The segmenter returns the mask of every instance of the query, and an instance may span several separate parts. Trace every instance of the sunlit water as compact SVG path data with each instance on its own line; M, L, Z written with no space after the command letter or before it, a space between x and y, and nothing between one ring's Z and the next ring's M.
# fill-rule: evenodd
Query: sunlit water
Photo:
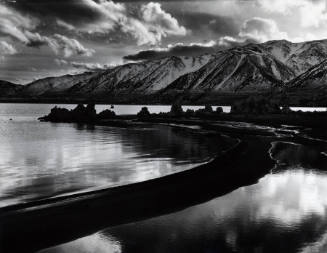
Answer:
M326 112L327 110L327 108L325 107L290 107L291 110L296 111L311 112Z
M33 104L0 104L0 207L27 201L82 191L86 191L134 182L138 182L188 169L213 158L220 150L220 144L203 136L192 134L165 126L133 129L124 129L99 126L94 127L85 125L38 122L37 118L47 113L53 105ZM125 107L117 109L121 113L128 113L128 107L133 113L136 109L132 106Z

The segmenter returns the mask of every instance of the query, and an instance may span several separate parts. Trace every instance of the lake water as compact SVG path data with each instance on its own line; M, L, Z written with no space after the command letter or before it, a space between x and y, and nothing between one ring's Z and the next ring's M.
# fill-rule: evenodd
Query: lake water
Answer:
M326 112L327 110L327 108L325 107L290 107L291 110L296 111L311 112Z
M8 120L14 116L17 120L26 118L37 117L43 116L48 114L53 107L57 105L57 106L69 109L73 109L77 106L73 104L30 104L26 107L27 104L14 104L0 103L0 115L2 119ZM115 105L113 110L110 105L96 105L97 112L100 112L106 109L110 109L114 111L117 115L121 115L136 114L140 111L142 107L146 106L149 110L152 113L169 112L171 107L172 106L166 105ZM298 111L300 110L305 112L322 111L327 111L327 107L291 107L290 109L294 111ZM196 106L184 105L182 107L185 112L188 109L197 110L205 106ZM231 111L231 106L220 106L223 110L223 112L228 113ZM219 106L211 106L214 110Z
M196 253L201 252L212 253L327 253L327 156L327 147L325 133L321 132L319 142L310 142L310 138L303 144L286 141L273 141L269 152L272 158L279 162L271 167L271 172L261 178L258 182L248 186L242 187L222 196L177 212L119 226L108 228L91 235L51 248L40 251L39 253L85 253L89 252L128 253L140 252L145 253L159 252L164 253ZM253 162L252 166L257 166L255 157L249 157Z
M87 253L91 252L108 253L132 253L136 252L149 253L155 252L186 253L208 252L217 253L233 252L266 253L322 253L327 252L327 174L315 171L307 171L302 168L289 168L289 170L267 175L254 185L240 188L224 196L179 212L143 221L110 228L97 233L41 252L42 253Z
M37 118L48 113L54 105L42 104L0 104L0 207L22 202L65 194L102 188L147 180L191 168L213 158L221 148L218 143L200 135L189 134L166 126L134 129L124 129L99 126L38 122ZM137 111L141 107L125 106L116 106L116 110L123 114ZM104 108L109 106L98 106L98 110ZM69 108L73 108L73 105L64 105ZM154 106L153 111L160 110Z
M0 103L0 116L4 119L9 119L12 117L18 117L19 119L27 117L43 116L49 113L52 108L58 104L10 104ZM114 105L114 109L112 109L117 115L136 114L140 111L142 107L146 106L149 110L152 113L169 112L171 107L167 105L151 105L153 106L145 105ZM109 105L96 105L97 112L100 112L106 109L110 109L112 107ZM183 111L189 109L196 110L205 107L203 106L183 106ZM57 105L63 108L72 109L77 106L73 104L59 104ZM224 112L230 112L230 106L222 106ZM217 106L213 106L213 110L217 108Z
M319 136L313 140L309 138L303 144L290 142L275 141L271 142L270 156L279 162L271 168L271 172L261 178L257 183L239 188L227 194L177 212L123 225L108 228L73 241L42 250L37 253L136 253L199 253L323 253L327 252L327 145L325 133L315 133ZM38 123L35 118L48 112L52 105L9 105L0 105L0 168L1 174L0 185L1 201L2 205L69 192L145 180L186 169L209 159L219 150L219 144L214 140L165 127L126 130L106 127L90 127L72 124ZM251 166L260 166L254 157L248 157L254 161ZM159 107L150 107L150 111L159 110ZM311 134L305 128L305 135ZM132 110L139 110L132 106Z

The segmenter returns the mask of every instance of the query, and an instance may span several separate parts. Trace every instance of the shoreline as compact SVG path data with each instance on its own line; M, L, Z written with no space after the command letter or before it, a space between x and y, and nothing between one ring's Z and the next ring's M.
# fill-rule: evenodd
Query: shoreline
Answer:
M181 105L173 104L170 112L150 113L147 107L143 105L138 106L143 106L137 114L131 115L116 115L115 110L107 109L98 113L96 111L94 103L89 103L85 108L84 104L78 104L74 109L70 110L56 106L52 108L49 114L38 118L38 120L47 122L66 123L105 124L114 124L127 125L133 122L154 123L186 122L188 123L193 121L197 124L202 121L205 122L239 122L252 123L265 126L283 126L281 125L308 127L322 128L327 126L327 111L310 111L306 112L298 111L293 111L279 107L275 104L271 105L264 105L272 107L264 112L258 109L254 110L250 100L249 104L231 107L231 112L224 112L222 108L218 106L215 110L209 105L197 110L188 109L184 111ZM249 106L249 108L243 111L239 107Z

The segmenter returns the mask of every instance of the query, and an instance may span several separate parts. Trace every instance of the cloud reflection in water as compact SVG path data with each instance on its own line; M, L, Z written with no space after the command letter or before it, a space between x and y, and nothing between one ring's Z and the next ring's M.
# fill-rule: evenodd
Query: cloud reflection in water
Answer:
M313 247L317 248L316 244L324 238L325 231L327 231L326 210L327 204L327 174L315 171L307 171L301 168L289 168L289 170L267 175L254 185L241 188L222 197L215 199L204 204L198 205L176 213L116 227L107 229L101 232L105 241L108 235L108 242L114 237L120 244L123 253L136 252L227 252L298 252L303 248L304 252L309 252L308 248ZM88 240L95 240L90 236L71 243L81 246L77 252L85 252L85 245ZM57 252L64 252L72 244L70 243L56 247ZM92 248L89 252L93 252L96 248Z

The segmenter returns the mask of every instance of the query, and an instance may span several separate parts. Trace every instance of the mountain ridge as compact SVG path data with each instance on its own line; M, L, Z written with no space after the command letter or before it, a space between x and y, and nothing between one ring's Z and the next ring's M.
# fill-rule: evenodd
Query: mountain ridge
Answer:
M176 94L191 93L222 95L226 93L236 96L243 94L270 93L274 91L288 90L301 79L310 79L312 75L311 71L317 67L317 71L327 73L327 68L319 67L327 58L327 40L294 43L284 40L276 40L258 44L250 44L199 56L190 57L184 56L174 56L153 60L128 63L108 69L94 72L87 72L76 75L66 75L58 77L50 77L37 80L17 89L11 89L11 92L2 92L0 97L8 96L25 98L32 97L36 99L56 98L75 99L100 99L104 101L117 101L131 102L146 98L156 97L154 101L167 100L164 96L176 98ZM306 84L296 89L300 90L314 88L309 82L300 81ZM323 78L314 83L323 88L327 80Z
M212 61L197 71L185 75L181 77L167 87L167 89L192 90L197 90L196 89L216 92L220 91L225 92L242 92L243 88L247 92L252 91L267 90L273 87L283 86L283 81L292 79L295 75L292 70L287 67L282 65L279 61L275 59L268 54L247 48L236 48L218 53ZM263 84L260 88L260 83Z

